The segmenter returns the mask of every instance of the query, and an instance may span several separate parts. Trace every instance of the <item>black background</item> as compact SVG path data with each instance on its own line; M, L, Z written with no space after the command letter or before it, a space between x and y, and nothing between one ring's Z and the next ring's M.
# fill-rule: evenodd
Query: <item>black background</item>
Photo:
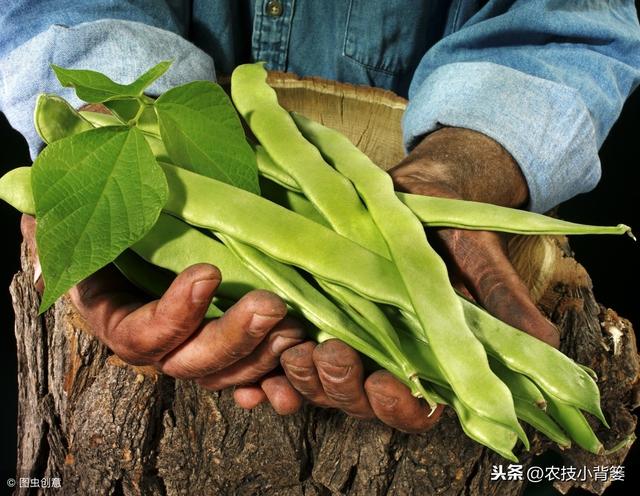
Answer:
M594 191L575 198L560 207L560 214L565 219L583 223L608 225L624 223L635 227L640 235L640 218L638 214L638 186L640 159L640 91L636 91L625 105L621 116L601 149L603 172L602 180ZM0 265L0 313L2 325L0 332L1 369L0 382L0 494L6 489L5 482L8 477L15 477L16 443L16 417L17 395L15 339L13 331L13 316L8 289L13 274L18 270L19 248L19 215L4 202L0 202L0 232L4 233L2 237L2 249L3 261ZM576 236L570 240L576 259L586 267L592 279L597 300L630 320L635 326L637 335L640 326L640 308L637 291L640 247L625 236L592 236L584 237ZM0 167L2 173L17 166L29 164L28 149L22 137L9 126L4 116L0 113ZM632 488L640 487L640 440L634 447L625 464L626 481L615 484L607 491L606 495L629 494ZM529 490L528 494L554 494L547 488L540 487ZM570 494L588 494L576 491Z

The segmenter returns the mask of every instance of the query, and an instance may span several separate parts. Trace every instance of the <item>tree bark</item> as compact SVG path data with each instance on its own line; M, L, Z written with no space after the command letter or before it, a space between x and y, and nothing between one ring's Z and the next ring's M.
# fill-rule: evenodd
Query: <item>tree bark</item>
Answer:
M492 465L509 465L504 459L464 436L453 412L448 409L434 429L422 435L408 435L393 430L376 421L355 420L337 411L307 407L297 414L281 418L265 405L248 412L235 407L230 392L210 393L191 383L166 377L149 368L128 366L92 337L91 331L66 298L61 300L41 317L37 315L39 297L33 284L33 269L27 249L23 247L23 270L15 276L11 288L16 317L19 386L18 453L17 478L60 478L62 489L15 489L15 494L116 495L388 495L515 495L521 492L524 481L490 481ZM638 354L631 324L596 303L587 273L569 255L569 247L564 237L513 239L510 245L515 263L547 315L557 324L562 336L562 350L598 372L604 410L612 427L609 431L593 423L606 448L614 445L633 433L637 419L629 412L637 402ZM583 466L622 465L628 446L612 454L597 457L574 447L561 453L566 465ZM537 454L556 447L529 428L532 451L515 450L525 471ZM589 479L577 484L599 494L609 483ZM361 118L361 109L342 93L341 113L351 104ZM563 491L570 489L571 481L556 485ZM369 135L361 141L378 142Z

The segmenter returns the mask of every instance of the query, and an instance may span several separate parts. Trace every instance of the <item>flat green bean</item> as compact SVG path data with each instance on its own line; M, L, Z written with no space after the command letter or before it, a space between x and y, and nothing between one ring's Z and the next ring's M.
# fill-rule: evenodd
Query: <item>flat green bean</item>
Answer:
M572 445L571 440L551 417L544 411L529 402L514 396L514 403L516 412L519 418L530 425L543 434L552 441L558 444L563 449L567 449Z
M499 424L480 416L476 415L465 406L453 392L440 386L434 385L435 391L444 398L447 404L451 405L457 413L462 427L467 436L488 447L495 451L505 458L517 463L518 461L512 450L516 443L518 438L514 431Z
M256 161L260 174L290 191L297 193L303 193L296 181L278 165L273 161L264 148L260 145L256 145L254 148L256 156Z
M577 445L586 450L595 454L602 454L604 451L604 447L595 434L583 414L575 407L561 402L550 396L547 396L548 412L551 417L555 420Z
M405 307L408 311L412 310L394 265L388 260L325 227L254 194L229 185L168 164L161 163L169 185L169 197L164 207L165 211L183 219L190 224L226 234L242 242L255 247L277 260L302 268L323 279L343 285L373 300ZM216 198L211 202L203 201L207 198ZM384 294L382 301L377 299Z
M236 108L248 124L254 134L273 160L293 178L307 197L322 214L337 232L365 246L372 251L383 256L388 256L388 250L377 229L349 181L325 163L317 149L308 143L300 133L288 112L279 105L275 91L266 82L267 73L262 63L240 65L233 71L231 79L231 95Z
M597 385L589 374L572 360L558 350L535 338L512 327L487 313L468 300L461 298L466 318L473 332L482 343L489 354L493 356L509 368L532 379L542 391L553 395L562 401L589 412L606 424L600 405L600 395Z
M35 215L35 204L31 187L31 167L19 167L9 171L0 178L0 198L22 213L31 215Z
M383 350L401 366L405 378L412 382L411 386L414 396L424 398L430 406L433 413L437 405L437 400L431 391L424 387L418 376L420 365L402 349L399 338L390 322L378 306L374 303L346 288L326 281L318 280L320 287L340 304L340 306L371 338Z
M264 177L260 177L259 180L261 196L309 219L326 227L330 228L330 225L322 215L306 197L299 193L294 192L282 187L278 184Z
M38 96L34 113L34 125L39 135L47 145L59 139L93 129L93 125L70 106L68 102L62 98L54 95L42 94Z
M216 294L234 300L239 299L250 290L262 287L263 281L246 268L224 245L178 219L166 214L161 214L153 227L142 239L132 246L132 250L146 261L173 272L178 273L194 263L209 263L218 267L222 275L222 281Z
M484 203L463 200L459 200L397 192L398 196L414 213L422 222L431 227L449 227L474 230L485 230L527 235L536 235L545 234L550 235L627 234L633 238L630 227L623 224L615 226L595 226L574 223L532 212Z
M507 386L511 392L514 398L517 398L542 410L546 410L546 402L543 395L535 384L527 377L519 373L513 371L504 365L493 357L489 357L489 362L492 369L496 374Z

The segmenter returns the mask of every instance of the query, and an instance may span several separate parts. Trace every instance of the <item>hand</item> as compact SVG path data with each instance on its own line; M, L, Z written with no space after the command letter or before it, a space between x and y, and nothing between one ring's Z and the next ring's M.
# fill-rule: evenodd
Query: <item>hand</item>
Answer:
M497 142L478 132L460 128L443 128L429 135L397 166L390 170L396 189L411 193L477 201L515 208L523 207L528 202L528 188L524 177L516 162ZM447 264L453 284L461 291L471 296L494 316L529 334L538 338L557 348L559 344L559 334L554 325L543 316L531 299L528 289L521 280L507 257L504 237L492 232L449 229L434 229L430 238Z
M280 414L296 411L302 403L302 398L288 383L282 373L273 372L279 365L280 354L287 348L302 342L304 335L302 328L295 320L286 317L286 305L279 297L266 291L251 291L217 320L202 321L209 303L221 280L221 275L217 268L207 264L195 264L179 274L161 299L145 303L143 297L115 268L108 266L76 285L69 293L72 301L96 336L125 362L134 365L149 365L168 375L182 379L192 379L207 389L218 390L240 384L259 382L235 397L240 406L250 406L251 393L263 395ZM35 245L35 218L23 215L21 228L30 252L36 259L34 265L38 266Z
M386 424L404 432L415 433L424 432L433 426L439 418L443 408L441 404L430 416L430 407L423 401L412 396L410 390L386 371L377 371L365 378L364 368L359 355L355 350L337 339L332 339L320 344L306 342L288 349L281 355L281 363L292 386L308 401L317 406L328 408L337 408L354 417L365 419L377 418Z

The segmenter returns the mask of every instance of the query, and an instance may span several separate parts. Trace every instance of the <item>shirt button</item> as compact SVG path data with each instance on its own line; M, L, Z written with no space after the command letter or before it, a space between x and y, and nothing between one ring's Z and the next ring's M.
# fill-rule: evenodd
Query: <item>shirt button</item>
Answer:
M266 13L271 17L280 17L283 12L283 8L281 0L268 0L266 7Z

